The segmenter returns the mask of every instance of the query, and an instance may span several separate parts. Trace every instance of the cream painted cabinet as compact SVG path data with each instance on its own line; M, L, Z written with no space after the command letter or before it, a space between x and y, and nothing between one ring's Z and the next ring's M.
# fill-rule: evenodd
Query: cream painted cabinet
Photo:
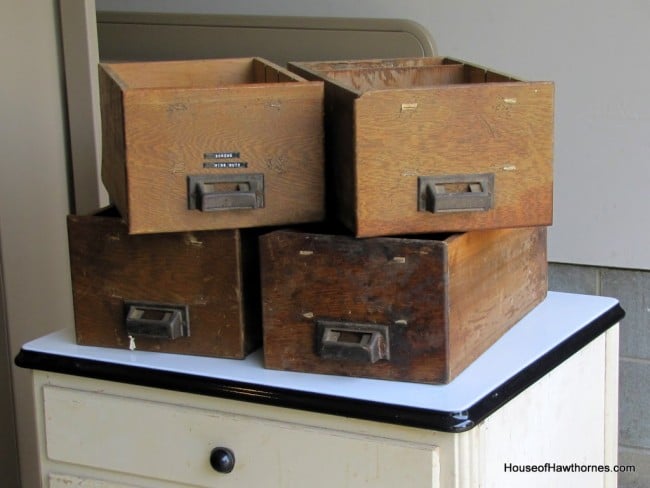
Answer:
M77 346L69 329L26 344L16 361L20 366L33 368L42 486L107 488L126 487L380 487L451 488L524 486L529 487L616 487L616 474L605 472L616 464L617 346L620 306L609 303L586 314L583 307L565 308L565 313L585 316L581 326L553 326L548 299L506 337L450 385L436 386L264 370L259 352L242 361L191 357ZM602 470L562 472L554 466L603 466ZM544 336L550 343L539 345Z
M202 408L192 405L192 399L180 397L186 405L167 403L163 397L154 401L120 395L119 389L111 393L74 389L74 381L66 386L42 385L46 457L54 462L78 465L136 476L143 480L133 480L134 485L155 486L156 480L172 481L175 485L244 487L265 486L364 486L395 487L401 483L420 488L438 487L438 450L436 446L419 442L398 440L265 418L263 410L256 415L242 415L216 404L214 408ZM219 473L228 464L210 466L210 454L219 448L233 457L234 467L230 473ZM151 399L158 397L157 392L151 392Z
M52 473L47 476L47 481L45 485L49 488L138 488L134 486L121 483L109 482L99 480L95 480L87 478L80 478L75 476L58 474L56 473Z

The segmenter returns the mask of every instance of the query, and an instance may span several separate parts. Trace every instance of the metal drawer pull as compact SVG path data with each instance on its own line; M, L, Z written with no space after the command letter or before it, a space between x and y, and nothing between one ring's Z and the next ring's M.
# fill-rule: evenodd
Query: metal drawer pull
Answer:
M351 360L361 362L374 363L381 359L390 360L389 338L388 327L384 325L354 323L325 320L316 320L316 337L317 341L316 350L319 356L325 359Z
M484 174L432 176L422 176L418 178L418 211L426 211L434 213L469 211L484 211L493 208L494 192L494 173Z
M254 174L197 175L188 175L188 209L197 209L204 212L264 208L264 179L263 174Z
M169 339L173 340L182 337L187 337L190 335L189 324L189 313L187 305L165 304L137 301L125 301L126 315L125 322L127 335L161 339Z
M234 469L235 463L235 457L233 451L227 448L223 447L216 447L211 451L210 458L210 464L215 471L222 473L230 473Z

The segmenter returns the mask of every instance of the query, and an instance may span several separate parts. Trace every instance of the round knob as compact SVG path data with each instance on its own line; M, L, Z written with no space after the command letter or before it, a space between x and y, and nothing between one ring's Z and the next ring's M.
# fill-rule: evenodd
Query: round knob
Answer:
M211 451L210 458L210 463L213 469L218 472L223 473L230 473L234 469L235 463L235 457L233 451L227 448L223 447L216 447Z

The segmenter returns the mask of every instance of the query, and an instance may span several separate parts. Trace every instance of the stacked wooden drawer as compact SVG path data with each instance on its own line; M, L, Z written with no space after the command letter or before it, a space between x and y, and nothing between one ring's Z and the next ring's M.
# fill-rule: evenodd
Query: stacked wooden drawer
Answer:
M307 79L325 82L326 173L328 180L328 210L357 237L276 231L261 238L261 251L265 365L270 368L432 383L448 383L547 295L546 226L552 223L553 85L547 82L522 82L467 63L444 58L403 59L289 63L289 69Z
M92 216L70 216L68 220L76 334L79 344L235 358L241 358L261 344L261 324L257 237L262 227L317 221L324 217L322 82L310 82L261 58L102 64L99 71L102 121L102 178L116 209L109 209Z
M547 295L546 226L552 222L553 84L546 82L522 82L467 63L441 58L289 63L289 71L260 59L110 64L100 68L103 132L103 180L121 217L69 217L77 342L86 344L242 358L263 340L265 366L269 368L430 383L448 383ZM238 336L236 352L220 345L230 336ZM181 318L189 315L189 336L184 336ZM210 304L215 308L201 315L192 310Z
M435 235L412 238L377 238L361 239L345 236L277 231L261 237L261 250L265 365L269 368L445 384L457 375L546 296L546 234L543 228L514 229L477 231L445 236Z
M270 62L257 58L246 59L106 64L100 70L103 154L102 179L114 203L129 225L129 233L152 233L239 228L318 221L324 217L322 82L309 82Z
M470 64L446 58L418 58L371 61L291 63L289 68L307 79L325 80L327 160L335 190L334 197L336 216L357 235L363 237L430 232L450 232L528 226L545 226L552 224L553 96L553 84L546 82L521 82Z

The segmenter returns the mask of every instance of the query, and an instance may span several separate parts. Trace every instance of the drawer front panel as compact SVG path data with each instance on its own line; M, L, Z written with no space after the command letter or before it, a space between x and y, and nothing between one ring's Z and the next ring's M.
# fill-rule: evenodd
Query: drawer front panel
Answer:
M320 221L324 215L323 83L307 82L268 61L257 58L243 58L238 60L224 59L129 63L102 63L99 70L99 82L102 124L102 179L110 196L128 223L130 233L141 234L254 227Z
M70 215L67 220L77 344L84 345L240 359L261 343L261 329L255 320L258 285L253 277L257 264L251 255L257 240L256 232L234 230L170 233L155 235L128 235L128 229L114 208L108 207L93 215Z
M325 126L328 160L333 181L336 216L360 237L365 237L548 225L552 223L553 171L554 86L552 82L524 82L463 61L440 57L372 60L339 60L335 62L289 62L289 69L308 79L325 81Z
M127 485L122 483L118 483L87 478L80 478L76 476L57 474L53 473L48 476L48 488L138 488L131 485Z
M345 433L213 411L49 386L44 386L46 452L50 459L155 479L198 486L224 486L304 487L361 486L385 487L406 486L420 488L439 487L438 447ZM234 453L235 468L229 473L219 473L210 466L210 452L217 447L226 447Z
M260 237L260 265L262 281L264 364L272 369L438 384L450 382L547 295L546 228L534 227L470 232L461 234L407 238L378 238L360 239L338 234L321 234L279 230Z

